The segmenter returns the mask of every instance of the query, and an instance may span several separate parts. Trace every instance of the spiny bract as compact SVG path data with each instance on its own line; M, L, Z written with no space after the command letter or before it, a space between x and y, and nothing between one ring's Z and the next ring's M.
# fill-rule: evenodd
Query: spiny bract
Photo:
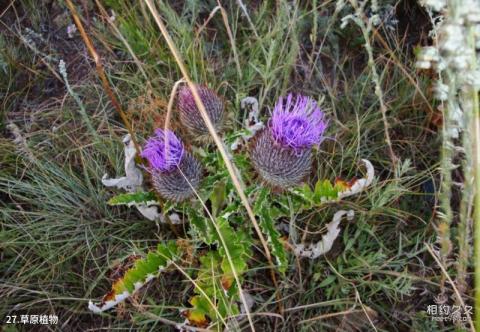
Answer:
M199 186L202 174L202 168L199 162L189 153L185 149L180 139L172 132L168 130L156 129L155 136L148 138L141 156L148 160L150 166L148 170L152 178L152 183L156 191L164 198L178 202L180 202L194 195Z
M324 119L324 115L314 100L308 97L289 94L286 98L280 98L276 104L271 118L266 129L257 134L250 148L250 154L254 166L263 179L272 186L284 188L297 185L311 172L312 146L321 143L327 124Z
M207 127L198 109L191 91L188 86L183 86L178 95L178 101L177 105L179 110L179 116L181 124L184 126L195 139L200 140L207 139L210 135ZM212 90L206 87L195 85L209 117L216 131L218 132L222 129L224 114L224 104L221 98Z

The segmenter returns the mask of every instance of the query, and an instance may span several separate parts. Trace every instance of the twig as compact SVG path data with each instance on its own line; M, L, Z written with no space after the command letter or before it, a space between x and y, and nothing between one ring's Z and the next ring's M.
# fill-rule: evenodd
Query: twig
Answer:
M237 50L231 29L230 28L227 14L225 10L221 5L218 0L218 5L211 11L209 16L207 19L197 31L196 34L195 39L198 39L201 32L205 29L207 25L214 16L218 10L220 10L224 24L226 28L227 32L234 55L234 59L236 64L238 74L240 79L242 78L242 73L240 64Z
M431 114L435 113L429 101L423 92L420 88L415 80L402 63L397 57L394 52L389 46L385 40L379 32L378 29L373 28L372 31L375 38L381 43L385 50L387 50L394 62L397 66L402 72L405 76L415 87L416 91L425 102L425 103L430 113Z
M333 317L345 315L354 313L363 312L363 310L361 309L354 309L353 307L351 308L343 311L330 313L321 315L304 320L301 321L297 324L303 324L315 321Z
M227 32L231 44L235 62L237 67L238 74L240 80L242 77L242 72L236 47L234 38L231 30L229 25L228 18L227 14L225 10L221 5L219 0L217 0L218 5L220 9L222 16Z
M356 298L360 304L361 307L363 312L367 318L367 319L375 332L377 332L378 331L375 326L366 309L365 306L362 301L359 293L357 289L354 284L352 284L355 290L355 294Z
M174 85L171 92L170 97L167 108L167 112L165 120L164 128L165 136L164 134L165 144L165 154L166 158L168 158L169 150L170 152L169 145L169 135L166 134L170 126L171 116L173 108L174 101L176 96L179 85L185 82L186 81L182 78L183 79L178 80Z
M471 329L472 332L476 332L475 331L472 319L469 313L465 308L465 304L461 295L452 279L450 277L448 273L443 265L440 261L439 259L430 247L429 244L425 243L426 248L439 266L442 272L445 276L451 285L453 289L458 301L463 308L466 314L468 322L469 322Z

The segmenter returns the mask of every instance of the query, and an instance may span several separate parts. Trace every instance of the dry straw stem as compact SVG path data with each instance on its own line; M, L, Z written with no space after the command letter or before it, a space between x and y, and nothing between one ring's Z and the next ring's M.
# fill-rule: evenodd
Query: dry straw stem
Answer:
M432 249L429 244L425 243L426 248L439 266L446 279L448 280L452 287L456 297L457 297L458 302L463 308L470 326L470 331L475 332L475 330L472 319L465 307L466 307L462 297L455 284L448 274L448 273L438 257L437 256Z
M147 310L145 308L142 304L137 302L133 296L131 299L133 305L139 312L166 325L174 326L177 329L181 331L200 331L211 332L211 329L205 329L191 326L184 323L179 323L175 321L169 320L161 316L153 314ZM215 309L217 315L219 315L220 319L225 326L227 326L227 322L223 319L217 309L203 290L186 272L183 268L174 262L171 264L190 281L195 287L199 289L200 293L205 296L210 305Z
M216 314L224 325L225 325L227 328L228 324L222 316L218 310L216 306L202 288L198 285L196 281L192 279L188 273L180 266L174 262L172 262L172 264L178 271L184 275L186 279L187 279L193 284L195 288L199 290L199 291L205 298L209 304L214 310Z
M196 40L200 34L205 28L208 23L213 17L218 10L220 10L222 17L230 42L234 56L234 58L236 65L238 74L240 79L242 78L242 72L240 64L237 50L234 37L229 25L228 18L227 14L225 10L221 5L218 0L218 5L212 10L209 16L202 26L198 29L196 35Z
M365 3L358 4L357 0L350 0L351 4L358 16L358 20L355 20L360 29L365 40L365 44L364 44L368 57L368 65L371 71L373 83L375 84L375 94L377 97L380 104L380 110L384 127L385 141L388 147L390 158L394 169L396 166L398 159L393 150L389 130L389 126L387 116L387 107L385 103L379 75L375 63L372 46L370 42L370 33L373 28L372 20L366 17L364 11L364 7Z
M245 5L242 1L243 0L237 0L237 3L241 9L249 24L250 28L253 32L257 40L258 40L262 39L260 38L255 26L251 19L251 18ZM266 54L266 51L263 45L263 43L260 43L260 46L262 50L263 54Z
M363 312L367 318L369 322L369 323L375 332L377 332L378 331L375 326L367 310L367 306L366 308L362 301L359 293L357 289L354 284L352 284L355 290L355 296L358 302L359 302Z
M95 0L96 4L99 9L101 13L105 18L105 19L113 29L117 36L125 46L130 54L141 73L144 78L145 78L147 85L151 90L153 88L152 87L147 75L144 69L142 64L134 52L132 48L126 39L122 34L121 32L115 24L112 19L110 19L107 12L99 0Z
M474 238L475 248L474 252L475 282L475 288L476 292L475 296L476 320L476 326L479 331L480 329L480 116L478 94L476 100L477 105L476 107L474 123L475 139L475 167L475 190L474 223Z
M71 13L75 23L86 46L96 65L96 69L99 76L102 82L103 87L106 92L111 100L114 107L120 116L126 128L130 135L138 155L141 151L134 134L133 129L126 115L123 111L118 101L111 88L105 73L101 60L84 28L76 10L76 9L71 0L66 0L67 5Z
M177 91L180 84L184 83L186 81L183 79L179 79L174 85L171 92L170 97L167 108L167 112L165 120L164 128L165 136L165 154L166 158L168 158L169 148L168 150L169 144L169 135L166 134L168 129L170 128L171 115L172 113L175 97L177 95Z
M324 320L329 318L341 316L345 316L350 314L359 313L364 313L364 309L358 309L350 308L350 309L338 312L336 312L325 314L320 315L315 317L300 321L299 322L298 324L304 324L309 323L320 320Z
M168 32L159 14L151 0L144 0L153 16L173 55L193 95L196 104L215 143L221 154L233 183L240 197L242 202L245 207L265 251L266 256L272 271L272 279L276 285L276 282L271 255L267 243L264 238L251 207L245 194L232 162L231 162L223 144L214 127L208 115L199 95L196 87L189 76L188 72L179 53ZM249 314L247 314L251 329L254 330L253 322ZM240 292L241 299L247 309L246 302L242 292Z
M179 324L178 322L166 319L162 316L156 315L148 311L145 311L141 313L143 314L149 318L157 321L162 323L163 324L167 325L172 326L176 329L190 332L209 332L213 331L211 329L207 329L190 326L189 325Z
M228 22L228 18L227 14L225 10L221 5L219 0L217 0L218 6L220 9L224 23L225 27L226 27L227 33L231 43L235 61L237 68L238 73L240 80L242 77L242 72L236 47L234 38Z
M372 28L373 35L376 39L376 40L380 42L385 50L389 53L390 57L396 65L415 88L416 91L424 101L431 115L435 112L433 109L430 102L425 95L414 78L407 70L403 64L400 60L395 54L378 30L378 28Z

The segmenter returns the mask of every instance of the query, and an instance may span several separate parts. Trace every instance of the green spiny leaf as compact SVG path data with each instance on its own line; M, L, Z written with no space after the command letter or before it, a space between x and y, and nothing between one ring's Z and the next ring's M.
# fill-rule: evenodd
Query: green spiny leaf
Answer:
M325 201L332 200L334 200L338 198L338 188L333 186L331 182L329 180L325 179L326 180L318 180L315 186L313 197L313 199L312 199L315 204L319 204Z
M170 241L164 244L159 244L156 250L148 253L146 257L136 260L133 267L126 271L123 277L115 281L112 287L112 291L105 296L100 306L90 303L89 308L95 312L101 312L108 309L122 301L126 298L124 292L128 291L130 297L140 285L141 286L153 277L155 277L174 260L178 259L178 248L175 241ZM121 295L124 297L117 297Z
M198 238L205 243L209 245L213 244L215 239L216 231L211 221L206 218L201 214L193 208L188 208L186 212L189 218L189 222L192 227L191 229Z
M134 286L136 282L144 283L148 275L157 274L169 264L169 261L172 261L176 258L178 249L174 241L170 241L165 244L159 244L156 251L148 253L146 258L142 258L135 261L134 267L128 270L122 278L127 289L132 293Z
M201 264L200 269L195 282L196 286L195 291L196 295L191 298L190 302L194 308L188 312L198 313L202 313L215 322L218 322L221 317L224 320L227 316L238 314L238 305L234 302L238 300L238 290L232 294L229 288L227 292L224 286L226 281L230 281L231 276L222 272L221 265L222 258L218 251L211 251L199 258Z
M232 267L240 276L247 268L247 261L249 258L250 242L244 240L246 239L241 232L233 229L228 221L228 214L225 215L217 219L217 223L226 246L226 248L221 245L220 237L218 235L219 252L223 259L222 266L222 270L226 273L232 273ZM231 260L232 258L233 267L230 265L226 252L228 250Z
M210 196L210 200L212 204L212 214L213 216L217 216L224 203L226 199L226 186L225 182L221 181L219 181L214 187L213 191Z
M259 224L263 232L263 233L267 235L267 242L271 245L272 254L277 258L277 264L280 272L285 273L288 265L288 258L284 247L280 239L280 233L275 229L274 221L271 216L271 207L268 199L270 195L270 191L264 187L260 192L257 198L255 206L255 212L260 218L260 222Z

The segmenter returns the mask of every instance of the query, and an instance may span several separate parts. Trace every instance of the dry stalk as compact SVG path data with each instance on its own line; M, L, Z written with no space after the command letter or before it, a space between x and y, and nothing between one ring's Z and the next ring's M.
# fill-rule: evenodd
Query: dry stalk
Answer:
M115 109L120 116L125 126L131 137L138 155L141 151L133 131L133 127L131 125L118 100L112 90L109 83L102 64L101 59L97 52L84 28L76 9L71 0L66 0L66 3L72 15L73 19L82 38L87 48L95 63L97 73L101 80L103 87L110 99Z

